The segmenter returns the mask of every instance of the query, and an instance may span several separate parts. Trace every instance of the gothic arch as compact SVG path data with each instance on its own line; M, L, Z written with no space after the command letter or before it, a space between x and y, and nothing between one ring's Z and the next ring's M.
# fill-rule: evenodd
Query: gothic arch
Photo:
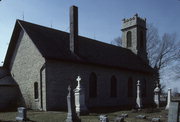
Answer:
M117 97L117 80L115 76L113 75L111 78L110 91L110 96L113 97Z
M141 89L142 97L146 97L147 91L146 92L147 88L147 84L145 78L143 81L142 79L141 85Z
M132 32L130 31L128 31L126 36L127 40L127 47L131 47L132 45Z
M97 77L95 73L94 72L90 74L89 81L89 97L91 98L93 98L97 97Z
M133 97L133 81L131 76L128 80L128 97Z
M38 99L39 98L38 87L38 82L34 82L34 99Z

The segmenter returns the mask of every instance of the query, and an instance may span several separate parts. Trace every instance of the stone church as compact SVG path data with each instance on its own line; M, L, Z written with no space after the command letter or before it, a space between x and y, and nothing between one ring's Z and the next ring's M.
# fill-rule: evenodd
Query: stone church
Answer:
M141 83L142 99L143 106L152 105L153 101L154 80L153 82L154 71L148 64L146 48L146 20L139 17L137 14L131 18L127 19L123 19L122 30L122 47L118 47L78 35L78 8L73 5L70 9L70 33L65 32L35 24L20 20L17 20L14 29L5 59L3 68L6 68L10 73L13 80L18 86L21 96L21 103L28 108L48 111L49 110L62 110L66 109L66 97L68 92L67 88L70 83L75 87L77 84L76 79L79 75L82 79L81 81L85 89L85 102L88 108L109 107L122 107L127 106L134 107L136 103L136 84L139 79Z

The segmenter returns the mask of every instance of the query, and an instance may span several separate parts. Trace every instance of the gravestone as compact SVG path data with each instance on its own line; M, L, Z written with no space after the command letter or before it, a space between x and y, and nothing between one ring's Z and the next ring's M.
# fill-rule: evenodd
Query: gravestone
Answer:
M154 101L157 107L158 108L159 108L160 100L160 91L159 84L157 84L155 89L154 90L154 94L155 92L154 97Z
M169 107L168 116L168 122L179 122L179 102L171 102Z
M78 84L74 91L75 95L75 101L76 109L76 113L79 115L87 115L89 113L85 103L85 91L83 86L81 82L81 78L79 75L76 80L77 80Z
M139 79L137 82L137 91L136 104L136 108L140 110L142 107L141 95L140 84L141 86Z
M137 115L136 118L141 119L146 119L146 115Z
M116 117L114 120L114 122L124 122L124 117Z
M100 115L99 118L100 122L109 122L109 120L107 116L108 115Z
M124 118L128 117L128 114L122 114L120 115L119 116L119 117L123 117Z
M75 104L74 97L74 93L70 86L68 86L68 92L69 90L67 97L67 103L68 111L67 115L66 122L81 122L81 121L78 117L75 110Z
M168 91L168 95L166 108L164 109L168 110L169 108L169 107L171 100L171 89L169 87Z
M16 118L16 121L23 121L27 120L26 115L27 111L25 107L18 107L18 114Z
M152 118L151 122L160 122L160 118Z

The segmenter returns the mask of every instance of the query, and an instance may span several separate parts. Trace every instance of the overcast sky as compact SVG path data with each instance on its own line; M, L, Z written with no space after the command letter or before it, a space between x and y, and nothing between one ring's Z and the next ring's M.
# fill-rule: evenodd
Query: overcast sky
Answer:
M27 21L45 26L52 27L64 31L69 31L69 8L72 4L78 6L79 10L79 34L83 36L99 40L108 43L115 38L121 35L121 27L123 18L131 18L134 14L138 13L141 18L146 18L148 23L153 23L155 27L157 27L161 36L164 32L173 33L177 33L178 39L180 39L180 0L2 0L0 3L0 61L2 62L4 59L8 45L10 39L12 34L16 19L23 19Z

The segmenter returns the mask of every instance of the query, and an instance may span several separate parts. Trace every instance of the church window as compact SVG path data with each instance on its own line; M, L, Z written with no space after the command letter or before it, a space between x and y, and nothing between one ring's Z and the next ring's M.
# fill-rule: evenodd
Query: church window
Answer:
M142 97L146 97L146 80L144 79L141 83L141 89Z
M91 98L95 98L97 95L97 77L95 73L91 73L90 75L89 82L89 97Z
M117 80L115 76L112 76L111 79L111 83L110 87L111 87L110 91L111 95L110 93L111 97L117 97Z
M127 47L131 47L132 45L132 36L131 31L128 31L127 34L127 38L126 36L127 40Z
M142 49L144 45L144 40L143 31L141 31L140 34L140 48Z
M34 84L34 98L37 99L39 98L38 89L38 83L36 81Z
M133 97L133 81L131 77L128 79L128 97Z

